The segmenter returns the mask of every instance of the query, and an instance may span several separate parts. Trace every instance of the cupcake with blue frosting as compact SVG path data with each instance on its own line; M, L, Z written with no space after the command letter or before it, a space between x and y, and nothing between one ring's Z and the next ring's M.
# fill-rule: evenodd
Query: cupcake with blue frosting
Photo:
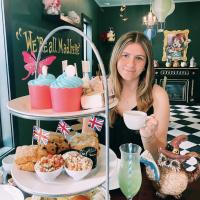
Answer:
M83 83L82 79L76 76L75 77L76 72L76 68L72 65L68 65L63 73L59 76L57 78L50 86L52 103L52 107L55 112L70 112L79 111L81 107L80 98L81 100L82 91L82 87Z
M29 81L28 84L29 91L30 97L31 107L35 109L45 109L52 108L51 96L50 91L50 87L51 83L55 81L55 76L47 73L47 66L43 66L42 69L42 74L38 74L40 75L35 79Z

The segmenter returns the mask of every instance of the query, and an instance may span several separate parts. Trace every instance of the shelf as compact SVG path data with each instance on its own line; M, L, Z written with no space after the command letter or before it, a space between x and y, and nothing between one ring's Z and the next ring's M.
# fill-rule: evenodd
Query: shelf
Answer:
M76 181L71 178L63 171L63 173L57 178L54 181L46 183L42 182L37 176L36 173L32 172L25 171L19 170L14 166L11 171L12 176L14 180L18 187L27 193L37 195L54 197L55 196L57 197L67 195L72 195L83 192L87 191L101 185L102 184L106 181L106 167L105 158L106 160L105 154L106 146L102 145L100 145L100 149L99 156L97 160L97 167L91 171L91 172L88 176L83 179L79 181ZM109 151L109 165L110 177L115 173L118 160L116 155L110 148Z
M45 120L50 121L64 119L75 119L83 117L86 117L92 114L96 115L105 111L105 107L78 111L74 112L55 112L51 109L45 109L41 110L37 109L32 109L30 103L30 96L28 95L26 96L20 97L12 100L8 102L7 106L11 114L12 114L15 116L27 119L38 120ZM114 100L109 106L110 109L117 105L118 100L116 99L114 99Z
M60 15L55 15L43 14L42 17L44 20L52 23L56 24L57 26L70 25L77 28L81 29L81 24L77 24L72 21L68 16Z
M60 15L60 20L64 20L63 21L68 23L74 26L76 26L76 25L68 16Z

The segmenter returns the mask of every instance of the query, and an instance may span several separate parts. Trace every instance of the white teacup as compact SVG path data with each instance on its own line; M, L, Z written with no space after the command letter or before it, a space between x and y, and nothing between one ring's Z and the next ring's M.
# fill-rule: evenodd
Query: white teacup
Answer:
M125 121L126 126L130 129L134 130L138 130L144 126L147 118L147 114L145 112L139 111L127 111L123 113L124 123Z

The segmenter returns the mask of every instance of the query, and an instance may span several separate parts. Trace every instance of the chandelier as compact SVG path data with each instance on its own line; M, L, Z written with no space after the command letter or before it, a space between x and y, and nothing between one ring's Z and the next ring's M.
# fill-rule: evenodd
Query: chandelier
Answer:
M148 29L152 29L153 27L157 22L157 18L156 17L152 12L151 1L150 4L150 9L149 13L145 16L143 18L143 24L147 26Z

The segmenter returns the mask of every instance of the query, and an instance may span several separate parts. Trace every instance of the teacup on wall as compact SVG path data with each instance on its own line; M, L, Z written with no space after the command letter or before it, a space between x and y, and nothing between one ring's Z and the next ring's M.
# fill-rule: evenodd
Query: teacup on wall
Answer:
M147 118L147 114L145 112L139 111L127 111L123 113L124 123L125 121L126 126L130 129L134 130L138 130L144 126Z

